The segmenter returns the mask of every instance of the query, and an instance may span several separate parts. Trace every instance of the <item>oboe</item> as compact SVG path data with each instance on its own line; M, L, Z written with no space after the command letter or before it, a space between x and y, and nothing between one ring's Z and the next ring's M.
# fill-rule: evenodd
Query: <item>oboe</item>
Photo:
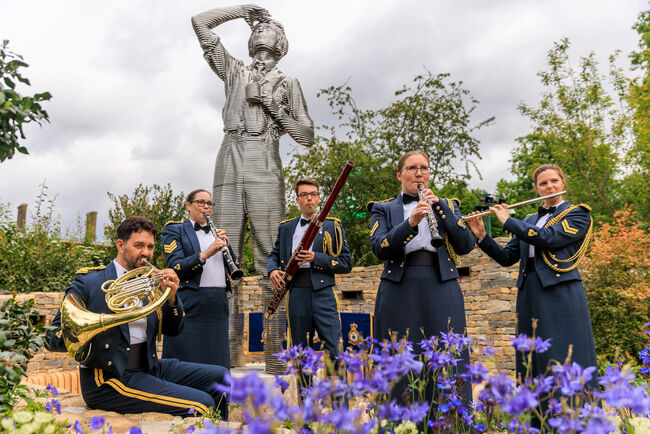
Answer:
M229 277L233 283L239 280L243 277L243 270L239 269L233 260L227 245L222 248L223 255L229 270ZM220 239L217 233L217 230L207 213L205 213L206 220L214 237Z
M432 209L425 213L425 215L431 236L431 242L432 246L437 248L442 246L444 239L440 235L438 229L438 225L434 214ZM432 205L431 201L424 199L423 192L424 187L423 184L418 184L418 201L425 201L430 206Z

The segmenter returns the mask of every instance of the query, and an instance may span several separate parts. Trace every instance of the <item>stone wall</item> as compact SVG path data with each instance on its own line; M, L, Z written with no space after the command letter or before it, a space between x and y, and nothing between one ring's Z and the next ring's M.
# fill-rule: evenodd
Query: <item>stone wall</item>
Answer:
M483 349L487 342L495 348L497 354L483 362L505 369L514 370L514 352L508 339L515 334L515 311L517 266L504 268L492 261L477 248L469 254L462 257L462 263L458 270L462 275L459 280L465 299L468 333L474 339L478 349ZM373 313L382 265L367 267L354 267L351 273L337 276L337 291L342 311ZM67 370L77 365L66 353L53 353L41 350L30 362L28 371L55 370ZM244 277L239 300L241 312L263 312L261 289L258 284L259 276ZM56 313L62 297L62 293L34 293L16 296L20 300L32 298L36 299L35 306L45 323L49 324ZM263 360L258 356L245 356L245 361L250 362ZM508 241L505 237L497 240L502 244ZM9 296L0 296L1 302ZM476 350L472 357L478 357Z

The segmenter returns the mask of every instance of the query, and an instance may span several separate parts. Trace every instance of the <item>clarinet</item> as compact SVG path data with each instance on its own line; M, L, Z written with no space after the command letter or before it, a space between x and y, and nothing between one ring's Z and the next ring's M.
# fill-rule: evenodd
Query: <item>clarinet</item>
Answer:
M229 277L233 283L239 280L243 277L243 270L239 269L233 260L227 245L222 248L223 255L229 270ZM207 213L205 213L206 219L211 231L215 238L220 239L217 233L217 230Z
M432 210L425 212L425 216L431 235L431 242L432 246L438 248L442 246L444 240L439 234L437 221L434 215ZM423 184L418 184L418 201L425 201L430 206L432 205L431 201L424 199L423 192L424 187Z

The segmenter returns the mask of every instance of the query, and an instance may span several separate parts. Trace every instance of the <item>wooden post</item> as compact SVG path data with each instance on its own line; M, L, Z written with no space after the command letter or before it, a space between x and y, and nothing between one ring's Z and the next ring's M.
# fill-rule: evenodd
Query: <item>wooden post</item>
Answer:
M26 222L26 212L28 204L24 203L18 206L17 225L20 228L25 228Z
M85 243L91 243L95 242L96 238L97 211L87 212L86 219L86 226Z

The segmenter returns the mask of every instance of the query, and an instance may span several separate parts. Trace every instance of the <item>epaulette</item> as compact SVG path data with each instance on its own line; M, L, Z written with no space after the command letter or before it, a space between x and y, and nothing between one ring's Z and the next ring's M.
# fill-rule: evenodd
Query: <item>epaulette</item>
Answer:
M341 224L341 220L335 217L333 217L327 216L329 217L325 217L327 218L325 219L332 220L337 223Z
M592 211L591 207L589 205L582 203L580 204L578 204L578 206L583 208L590 212Z
M288 222L294 219L295 218L288 218L290 219L286 219L280 222L279 224L283 224Z
M164 224L164 227L166 227L171 224L180 224L184 222L182 221L169 221Z
M530 213L525 216L527 217L538 213L536 212L532 212L534 213Z
M86 274L91 271L100 270L105 269L105 266L103 265L99 266L91 267L84 267L77 270L75 274Z
M378 203L382 203L391 201L395 199L396 198L391 198L381 201L371 201L367 203L366 208L368 212L371 212L374 205L374 204Z

